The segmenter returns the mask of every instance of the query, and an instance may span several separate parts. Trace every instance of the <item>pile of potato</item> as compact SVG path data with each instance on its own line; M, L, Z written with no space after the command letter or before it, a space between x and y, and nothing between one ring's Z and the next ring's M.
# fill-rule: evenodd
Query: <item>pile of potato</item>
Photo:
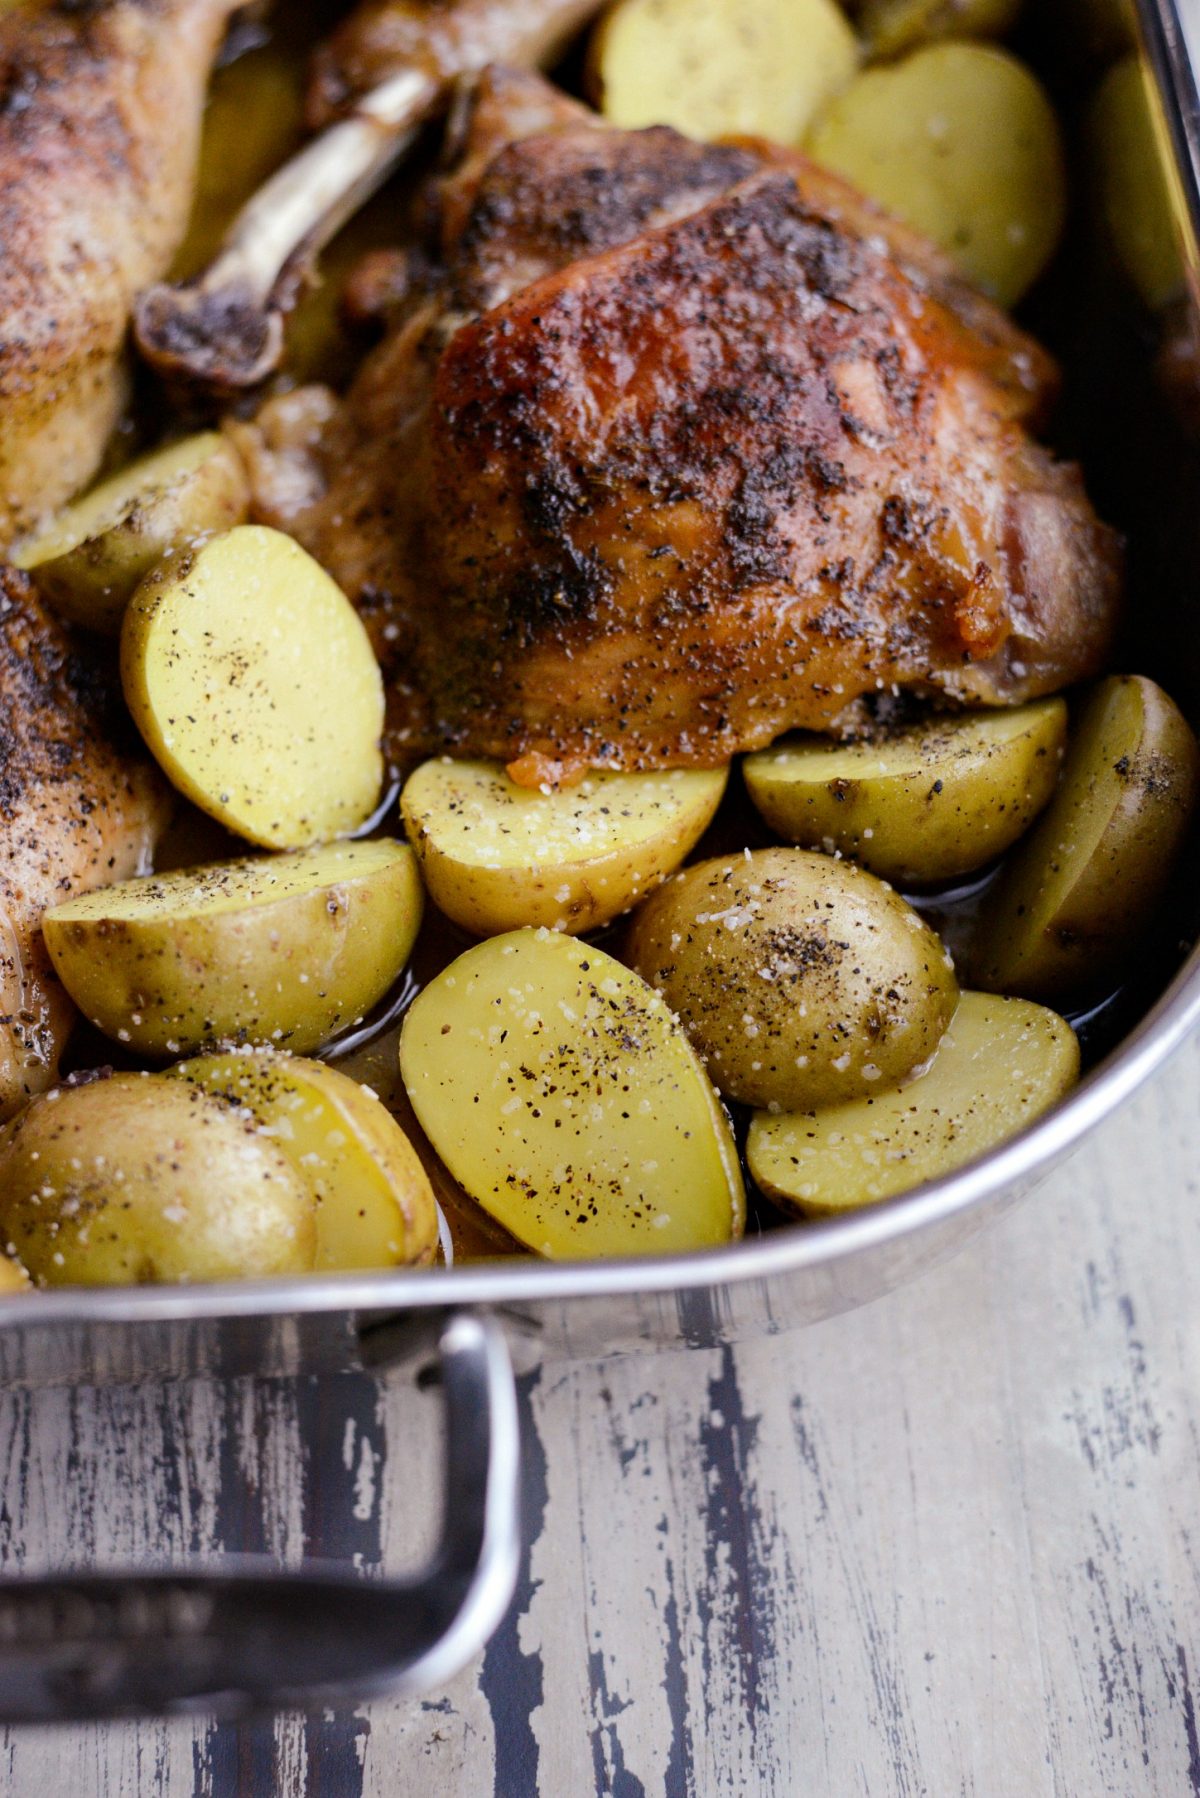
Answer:
M823 1215L889 1197L965 1164L1022 1128L1069 1089L1080 1065L1074 1032L1045 1002L1069 1006L1120 976L1121 952L1156 906L1196 801L1200 750L1176 706L1148 679L1111 677L1073 711L1057 697L1008 711L935 717L878 741L843 745L800 736L744 758L734 777L763 821L754 830L727 769L593 775L557 792L518 787L500 765L436 758L410 772L399 799L404 842L374 826L383 783L381 679L357 616L327 575L287 536L239 523L238 469L223 438L208 435L175 446L69 509L22 557L62 610L118 637L129 713L181 799L258 853L163 870L69 899L44 914L43 934L58 976L83 1013L138 1070L83 1076L34 1101L0 1133L0 1220L15 1282L116 1283L428 1264L439 1246L438 1187L463 1250L585 1257L675 1252L732 1241L746 1225L746 1185L727 1103L737 1108L745 1165L760 1191L785 1210ZM428 897L444 925L480 940L425 967L399 1034L371 1044L354 1080L320 1060L392 994L417 944ZM972 877L1000 859L960 964L891 881L915 893ZM721 809L721 829L775 842L686 864ZM169 546L181 518L196 521L183 548Z
M19 546L16 558L70 622L117 639L128 710L188 815L214 821L229 852L201 866L174 866L56 905L42 926L58 978L126 1070L75 1076L0 1129L0 1285L171 1281L428 1264L439 1250L439 1198L460 1252L576 1257L668 1253L730 1242L746 1227L745 1173L782 1210L821 1216L884 1199L961 1167L1022 1129L1071 1088L1080 1049L1063 1016L1122 978L1122 958L1153 918L1197 802L1200 749L1176 705L1149 679L1113 676L1071 707L1058 697L1006 712L936 717L872 743L790 738L724 769L592 775L568 790L529 791L492 763L435 759L409 773L388 835L381 678L359 619L332 581L289 537L247 524L248 483L229 439L205 432L131 466ZM593 35L588 66L592 96L619 125L664 120L701 136L756 132L805 146L939 241L983 288L1011 303L1045 266L1061 227L1064 186L1057 124L1037 81L990 37L1012 23L1014 0L861 0L850 18L829 0L619 0ZM907 898L976 880L977 913L956 959ZM1146 297L1162 298L1176 276L1157 227L1126 245ZM336 1070L323 1059L401 990L404 1022ZM1139 155L1147 143L1130 76L1115 74L1099 101ZM715 818L724 853L702 853Z
M990 41L1013 25L1021 0L864 0L845 11L835 0L617 0L592 38L588 69L590 95L606 115L625 128L666 122L697 138L755 135L804 149L942 247L976 285L1006 306L1015 303L1044 269L1060 237L1066 205L1065 158L1055 112L1039 81L1014 55Z
M606 115L625 128L664 122L698 138L756 135L803 149L938 244L973 283L1005 306L1015 305L1042 273L1060 240L1066 213L1066 160L1055 110L1039 80L1009 49L996 43L1019 21L1019 0L619 0L593 34L588 63L588 94ZM1118 0L1077 0L1074 43L1108 64L1090 105L1090 163L1103 230L1128 278L1149 308L1160 309L1184 289L1179 223L1187 211L1164 171L1171 166L1166 127L1132 39L1129 12Z

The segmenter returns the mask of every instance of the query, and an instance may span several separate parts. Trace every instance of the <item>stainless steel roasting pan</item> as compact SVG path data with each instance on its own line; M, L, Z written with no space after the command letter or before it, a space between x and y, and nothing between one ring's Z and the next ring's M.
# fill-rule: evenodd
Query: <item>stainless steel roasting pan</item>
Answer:
M429 1359L440 1376L446 1411L446 1501L442 1546L420 1580L399 1585L325 1567L290 1575L250 1562L229 1573L128 1572L0 1581L0 1718L47 1721L195 1710L233 1715L442 1683L480 1647L507 1607L516 1566L518 1453L512 1358L591 1357L668 1345L704 1347L792 1329L871 1300L951 1252L1031 1190L1170 1055L1200 1022L1199 920L1182 907L1157 976L1124 999L1123 1035L1058 1111L983 1161L915 1193L835 1221L777 1229L721 1250L656 1260L557 1265L526 1258L429 1271L174 1288L64 1290L0 1301L0 1378L12 1385L156 1381L199 1375L320 1373ZM1044 334L1069 363L1079 342L1093 361L1068 384L1089 397L1066 422L1067 448L1082 453L1100 504L1130 531L1134 563L1143 555L1130 640L1138 671L1158 673L1200 726L1200 634L1190 625L1200 561L1200 457L1155 389L1150 328L1117 300L1100 324L1075 328L1081 285L1077 267L1057 315L1071 324L1054 334L1054 298ZM1137 36L1161 106L1162 148L1174 186L1193 311L1200 305L1200 98L1200 0L1138 0ZM1049 8L1037 7L1026 52L1034 57Z

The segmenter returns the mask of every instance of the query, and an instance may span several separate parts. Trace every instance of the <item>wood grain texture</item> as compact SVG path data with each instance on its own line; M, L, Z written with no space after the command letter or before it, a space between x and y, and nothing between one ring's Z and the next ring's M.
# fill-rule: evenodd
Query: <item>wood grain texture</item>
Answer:
M712 1798L806 1794L1055 1798L1200 1793L1198 1537L1200 1533L1200 1044L1186 1051L1041 1192L948 1265L874 1306L795 1335L733 1349L548 1368L522 1378L528 1549L517 1603L481 1661L423 1704L395 1703L242 1729L194 1724L7 1732L0 1740L0 1788L8 1798L229 1798L534 1798ZM405 1381L362 1378L0 1397L0 1558L8 1568L260 1548L287 1562L334 1553L394 1570L418 1561L432 1530L438 1409Z

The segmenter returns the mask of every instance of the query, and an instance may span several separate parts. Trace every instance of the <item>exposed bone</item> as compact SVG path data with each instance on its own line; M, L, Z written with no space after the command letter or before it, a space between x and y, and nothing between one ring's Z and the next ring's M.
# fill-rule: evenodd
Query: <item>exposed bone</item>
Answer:
M278 366L283 350L283 318L306 265L379 186L404 153L417 127L439 101L439 86L430 74L409 68L390 78L362 100L354 114L329 128L277 171L238 214L220 254L199 279L183 286L155 285L138 297L134 322L135 337L142 354L164 373L179 374L218 390L254 386Z
M166 375L222 392L254 386L278 367L284 348L284 319L311 260L382 183L403 156L421 123L443 103L454 78L494 59L534 66L551 60L600 3L593 0L457 0L441 14L444 40L436 45L437 54L405 65L357 101L351 113L326 129L270 178L235 218L220 254L199 278L182 286L156 285L139 296L134 315L134 337L143 356ZM446 34L447 20L457 28Z

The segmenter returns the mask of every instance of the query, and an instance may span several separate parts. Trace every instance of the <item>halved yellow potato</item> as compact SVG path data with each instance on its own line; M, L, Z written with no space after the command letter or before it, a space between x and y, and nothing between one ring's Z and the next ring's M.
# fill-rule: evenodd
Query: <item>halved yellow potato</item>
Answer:
M1169 144L1160 140L1147 84L1151 78L1136 55L1128 55L1110 69L1092 103L1089 137L1099 176L1098 190L1104 217L1117 257L1148 307L1158 310L1183 288L1184 275L1178 220L1186 216L1184 196L1172 192L1169 173L1174 167Z
M61 616L90 630L113 634L119 632L127 602L138 583L170 553L206 535L241 524L248 512L249 490L245 469L230 440L215 431L186 438L136 461L57 514L45 529L19 543L11 555L15 565L29 571Z
M1058 242L1065 214L1066 182L1061 136L1053 108L1035 76L1009 53L990 45L948 41L919 50L897 63L865 70L822 116L807 142L810 153L946 250L968 278L1005 307L1014 304L1042 271Z
M935 718L880 741L841 745L813 736L791 738L745 758L742 766L748 795L777 834L800 846L843 852L888 881L937 882L978 868L1014 843L1050 799L1056 783L1068 724L1065 701L1053 697L1011 710Z
M453 920L479 936L495 934L524 926L544 926L578 935L609 921L654 887L681 863L714 815L727 783L727 769L591 775L578 785L548 793L515 785L499 763L442 759L427 761L410 776L402 795L403 818L432 900Z
M788 1208L807 1215L824 1216L855 1209L920 1186L974 1160L1021 1131L1068 1092L1078 1077L1079 1047L1071 1027L1055 1013L1023 1000L965 992L931 1063L917 1078L881 1094L816 1111L754 1115L748 1136L746 1161L761 1190Z
M954 1009L959 992L950 958L930 927L891 888L853 864L797 849L776 848L704 861L675 876L635 913L627 944L631 963L664 997L704 1059L714 1084L726 1095L752 1105L789 1109L854 1097L900 1080L932 1054Z
M1022 0L864 0L857 12L859 25L871 56L891 58L927 42L946 37L1000 37L1012 28L1021 9Z
M117 1074L39 1096L0 1135L0 1242L44 1285L113 1285L210 1280L301 1272L312 1269L316 1240L315 1203L307 1183L252 1115L181 1081L146 1074Z
M625 129L664 123L700 140L741 133L762 135L784 143L797 143L822 106L854 77L860 56L854 32L834 0L619 0L602 19L591 40L587 74L589 96L606 117Z
M1180 849L1200 791L1200 749L1188 723L1164 691L1144 677L1124 676L1105 679L1090 695L1072 734L1057 794L1037 825L1016 851L981 913L972 970L975 985L1036 998L1062 997L1081 992L1107 978L1122 959L1137 955L1139 932L1156 907Z
M660 997L612 957L569 936L542 929L496 936L466 952L436 977L416 999L405 1020L399 1054L404 1083L422 1128L460 1185L520 1242L549 1258L578 1258L675 1252L728 1241L744 1228L744 1195L736 1153L722 1109L690 1045Z
M313 1191L316 1207L315 1271L340 1271L432 1263L438 1241L437 1211L431 1186L415 1150L378 1098L367 1088L323 1063L261 1049L245 1049L180 1063L171 1072L234 1105L245 1107Z
M172 782L185 796L246 840L271 848L297 848L348 833L371 816L382 781L383 689L381 675L359 616L324 570L289 536L262 526L240 526L172 559L140 584L126 610L121 637L121 673L127 704L147 744Z
M145 1054L177 1055L220 1040L281 1045L302 1052L317 1047L372 1008L398 977L414 943L424 903L414 857L407 845L384 840L332 844L309 850L148 876L75 897L45 914L42 931L58 976L84 1014L109 1036Z

